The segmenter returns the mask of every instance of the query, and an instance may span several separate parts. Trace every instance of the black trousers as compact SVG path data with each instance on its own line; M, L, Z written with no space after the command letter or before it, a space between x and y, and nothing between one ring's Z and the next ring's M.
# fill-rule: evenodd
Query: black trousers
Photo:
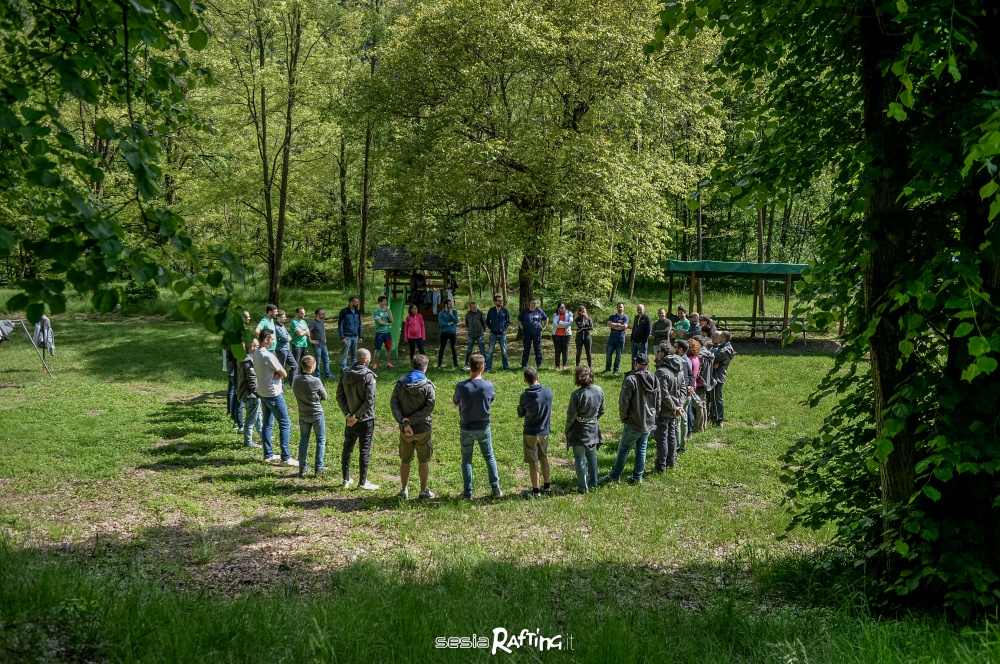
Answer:
M723 383L716 383L711 392L708 392L709 406L709 419L716 423L722 423L724 420L724 402Z
M453 366L457 368L458 364L457 361L456 340L457 336L456 333L440 333L440 339L437 360L437 366L440 367L442 363L445 347L450 344L453 362Z
M411 365L412 365L414 356L418 350L420 354L425 354L424 343L423 339L414 339L412 340L408 340L409 354Z
M587 366L592 368L592 339L589 331L583 331L578 333L576 340L576 359L575 364L579 367L581 358L581 351L586 351Z
M307 348L305 347L300 347L292 346L292 355L294 359L297 366L301 366L302 360L306 354Z
M342 466L342 473L345 480L350 476L350 459L356 444L360 449L360 458L358 484L364 484L367 479L367 475L373 440L375 422L374 418L358 422L353 426L345 426L344 444L341 458Z
M665 417L657 419L653 434L656 448L655 469L660 470L674 467L678 450L679 428L679 420L675 417Z
M537 367L541 367L543 362L541 347L542 336L540 333L534 334L528 334L526 333L523 338L522 367L527 367L532 346L534 346L534 354Z
M569 336L565 336L553 335L553 342L555 350L555 364L556 368L566 366L568 363L568 358Z

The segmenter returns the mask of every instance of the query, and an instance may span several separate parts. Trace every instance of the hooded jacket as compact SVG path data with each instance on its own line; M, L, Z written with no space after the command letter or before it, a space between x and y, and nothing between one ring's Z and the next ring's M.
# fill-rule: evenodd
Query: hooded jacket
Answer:
M681 359L682 375L685 389L695 386L693 371L693 367L689 357L686 354L681 356L677 356Z
M713 371L714 355L710 349L702 347L699 353L700 363L700 370L699 370L701 386L707 391L711 391L714 385L713 380Z
M394 386L390 402L391 411L401 430L407 421L415 433L424 433L432 429L432 415L435 405L436 392L433 384L423 372L414 370L400 377Z
M598 447L601 443L601 435L599 427L599 419L604 413L604 392L599 385L593 384L586 387L580 387L572 393L567 409L567 420L565 430L568 447L581 446L592 448Z
M731 343L727 341L720 346L712 349L715 359L713 369L713 380L715 384L725 384L729 365L736 353L734 348Z
M658 415L659 419L679 417L686 398L686 385L681 357L671 354L664 357L658 362L655 374L660 390L660 398Z
M362 363L356 363L341 374L337 389L337 401L342 413L346 416L352 415L360 421L364 421L374 419L375 413L376 377L374 372Z
M631 429L642 432L649 432L654 429L660 400L659 385L655 377L644 368L628 373L624 380L619 401L619 412L621 421Z

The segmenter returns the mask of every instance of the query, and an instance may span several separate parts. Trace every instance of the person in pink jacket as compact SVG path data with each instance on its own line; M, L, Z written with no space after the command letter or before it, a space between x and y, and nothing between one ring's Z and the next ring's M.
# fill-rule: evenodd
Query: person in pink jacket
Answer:
M408 343L411 366L415 353L425 354L424 346L425 334L425 328L423 316L419 313L416 305L409 305L408 315L404 322L402 332L404 340Z

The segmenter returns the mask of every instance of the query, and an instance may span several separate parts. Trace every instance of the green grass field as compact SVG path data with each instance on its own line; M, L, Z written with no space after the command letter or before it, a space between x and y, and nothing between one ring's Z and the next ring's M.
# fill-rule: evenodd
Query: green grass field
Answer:
M439 393L430 484L440 497L432 501L398 502L397 440L387 401L397 372L380 372L373 479L383 487L373 494L342 490L336 477L296 479L294 469L261 464L258 451L244 449L224 416L225 383L215 339L188 324L157 319L80 316L57 318L54 378L42 375L34 350L20 337L0 349L0 661L460 661L491 656L484 650L435 650L435 637L491 634L493 627L573 636L572 652L515 651L523 661L585 661L978 662L1000 660L1000 631L960 632L929 617L874 617L865 608L864 586L830 572L823 534L796 531L779 540L789 518L781 502L778 458L791 441L816 430L823 414L802 404L832 361L823 344L781 350L775 345L742 345L730 373L727 408L732 425L694 436L677 469L635 487L622 484L579 497L570 456L561 443L563 418L555 417L552 449L556 495L534 501L518 496L528 482L515 410L521 384L519 372L498 374L493 430L505 500L489 501L483 461L476 459L476 501L461 502L457 415L448 398L460 372L431 371ZM620 428L615 407L621 378L601 378L611 407L603 422L602 470L606 472ZM344 422L328 404L327 467L337 469ZM541 378L556 391L556 413L565 411L572 376L546 370ZM334 307L336 294L302 294L304 305Z

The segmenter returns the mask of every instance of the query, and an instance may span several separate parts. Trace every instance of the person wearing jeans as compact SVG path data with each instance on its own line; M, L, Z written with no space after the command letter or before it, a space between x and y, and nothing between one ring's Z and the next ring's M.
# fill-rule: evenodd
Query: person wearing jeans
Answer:
M316 440L316 453L314 469L318 476L324 471L325 445L325 417L322 401L327 399L327 393L320 379L313 374L315 367L315 359L306 355L303 359L302 372L293 380L293 392L298 405L300 433L299 452L300 467L299 478L304 477L308 462L308 450L311 433L315 430Z
M568 406L565 433L567 445L573 450L579 493L586 493L598 485L598 467L597 450L601 443L599 419L604 414L604 392L600 386L594 384L592 369L588 366L577 366L575 370L575 383L579 388L572 393Z
M493 498L500 498L503 494L501 490L497 465L492 445L492 434L490 426L490 417L491 405L495 397L494 385L482 377L485 367L485 357L478 353L471 355L469 362L469 379L457 383L452 402L459 408L460 418L461 468L463 480L463 498L472 499L473 481L472 455L477 444L485 460Z
M338 333L343 345L341 360L341 369L345 370L355 363L358 349L358 344L362 330L362 321L360 311L360 299L354 296L350 301L349 306L342 309L338 316Z
M624 348L626 332L628 330L629 322L628 316L624 313L624 303L618 303L616 307L616 313L611 315L607 320L610 331L606 347L606 362L605 373L613 371L617 374L619 370L621 357Z
M655 376L660 387L660 401L654 433L656 448L655 471L662 472L675 466L678 448L680 423L686 392L681 358L674 354L674 350L665 339L657 348Z
M625 376L619 402L620 419L624 425L616 459L610 474L603 480L607 482L617 482L620 478L630 452L634 448L636 452L636 459L630 482L640 483L643 477L647 444L650 433L655 429L660 400L659 384L655 377L647 371L648 358L643 352L636 356L636 369Z
M356 443L360 446L360 456L358 488L370 491L376 490L380 487L367 479L375 425L376 375L368 366L372 354L366 349L359 349L356 362L350 369L342 373L337 390L337 402L346 419L345 425L344 446L341 459L344 489L352 486L350 471L350 460Z
M502 295L496 294L493 299L494 305L487 313L486 317L487 327L489 331L489 345L486 355L486 372L492 371L494 354L497 344L499 344L502 357L502 366L504 370L510 369L506 334L510 324L510 315L504 304Z
M256 376L253 364L253 356L258 347L257 339L252 339L243 345L247 355L237 366L237 397L240 407L243 412L242 427L243 442L246 447L259 447L253 443L253 431L255 427L260 431L262 427L262 422L259 399L256 394L257 386Z
M727 379L728 369L735 353L731 340L731 332L722 330L719 334L719 344L712 349L714 360L712 376L714 384L711 394L713 408L711 414L713 420L718 426L722 426L725 419L723 390Z
M286 465L297 467L299 462L291 457L289 449L291 422L283 395L283 380L287 375L281 363L273 353L267 350L273 339L274 332L265 330L260 333L258 340L260 346L253 356L254 371L257 379L257 395L260 399L263 412L263 417L261 435L265 462L275 462L279 460ZM278 419L280 436L280 457L273 454L272 435L275 419Z
M333 375L330 365L330 358L327 343L326 327L325 324L326 313L324 309L317 309L314 315L314 319L309 325L309 330L312 341L314 354L316 358L316 374L324 379L330 379Z

